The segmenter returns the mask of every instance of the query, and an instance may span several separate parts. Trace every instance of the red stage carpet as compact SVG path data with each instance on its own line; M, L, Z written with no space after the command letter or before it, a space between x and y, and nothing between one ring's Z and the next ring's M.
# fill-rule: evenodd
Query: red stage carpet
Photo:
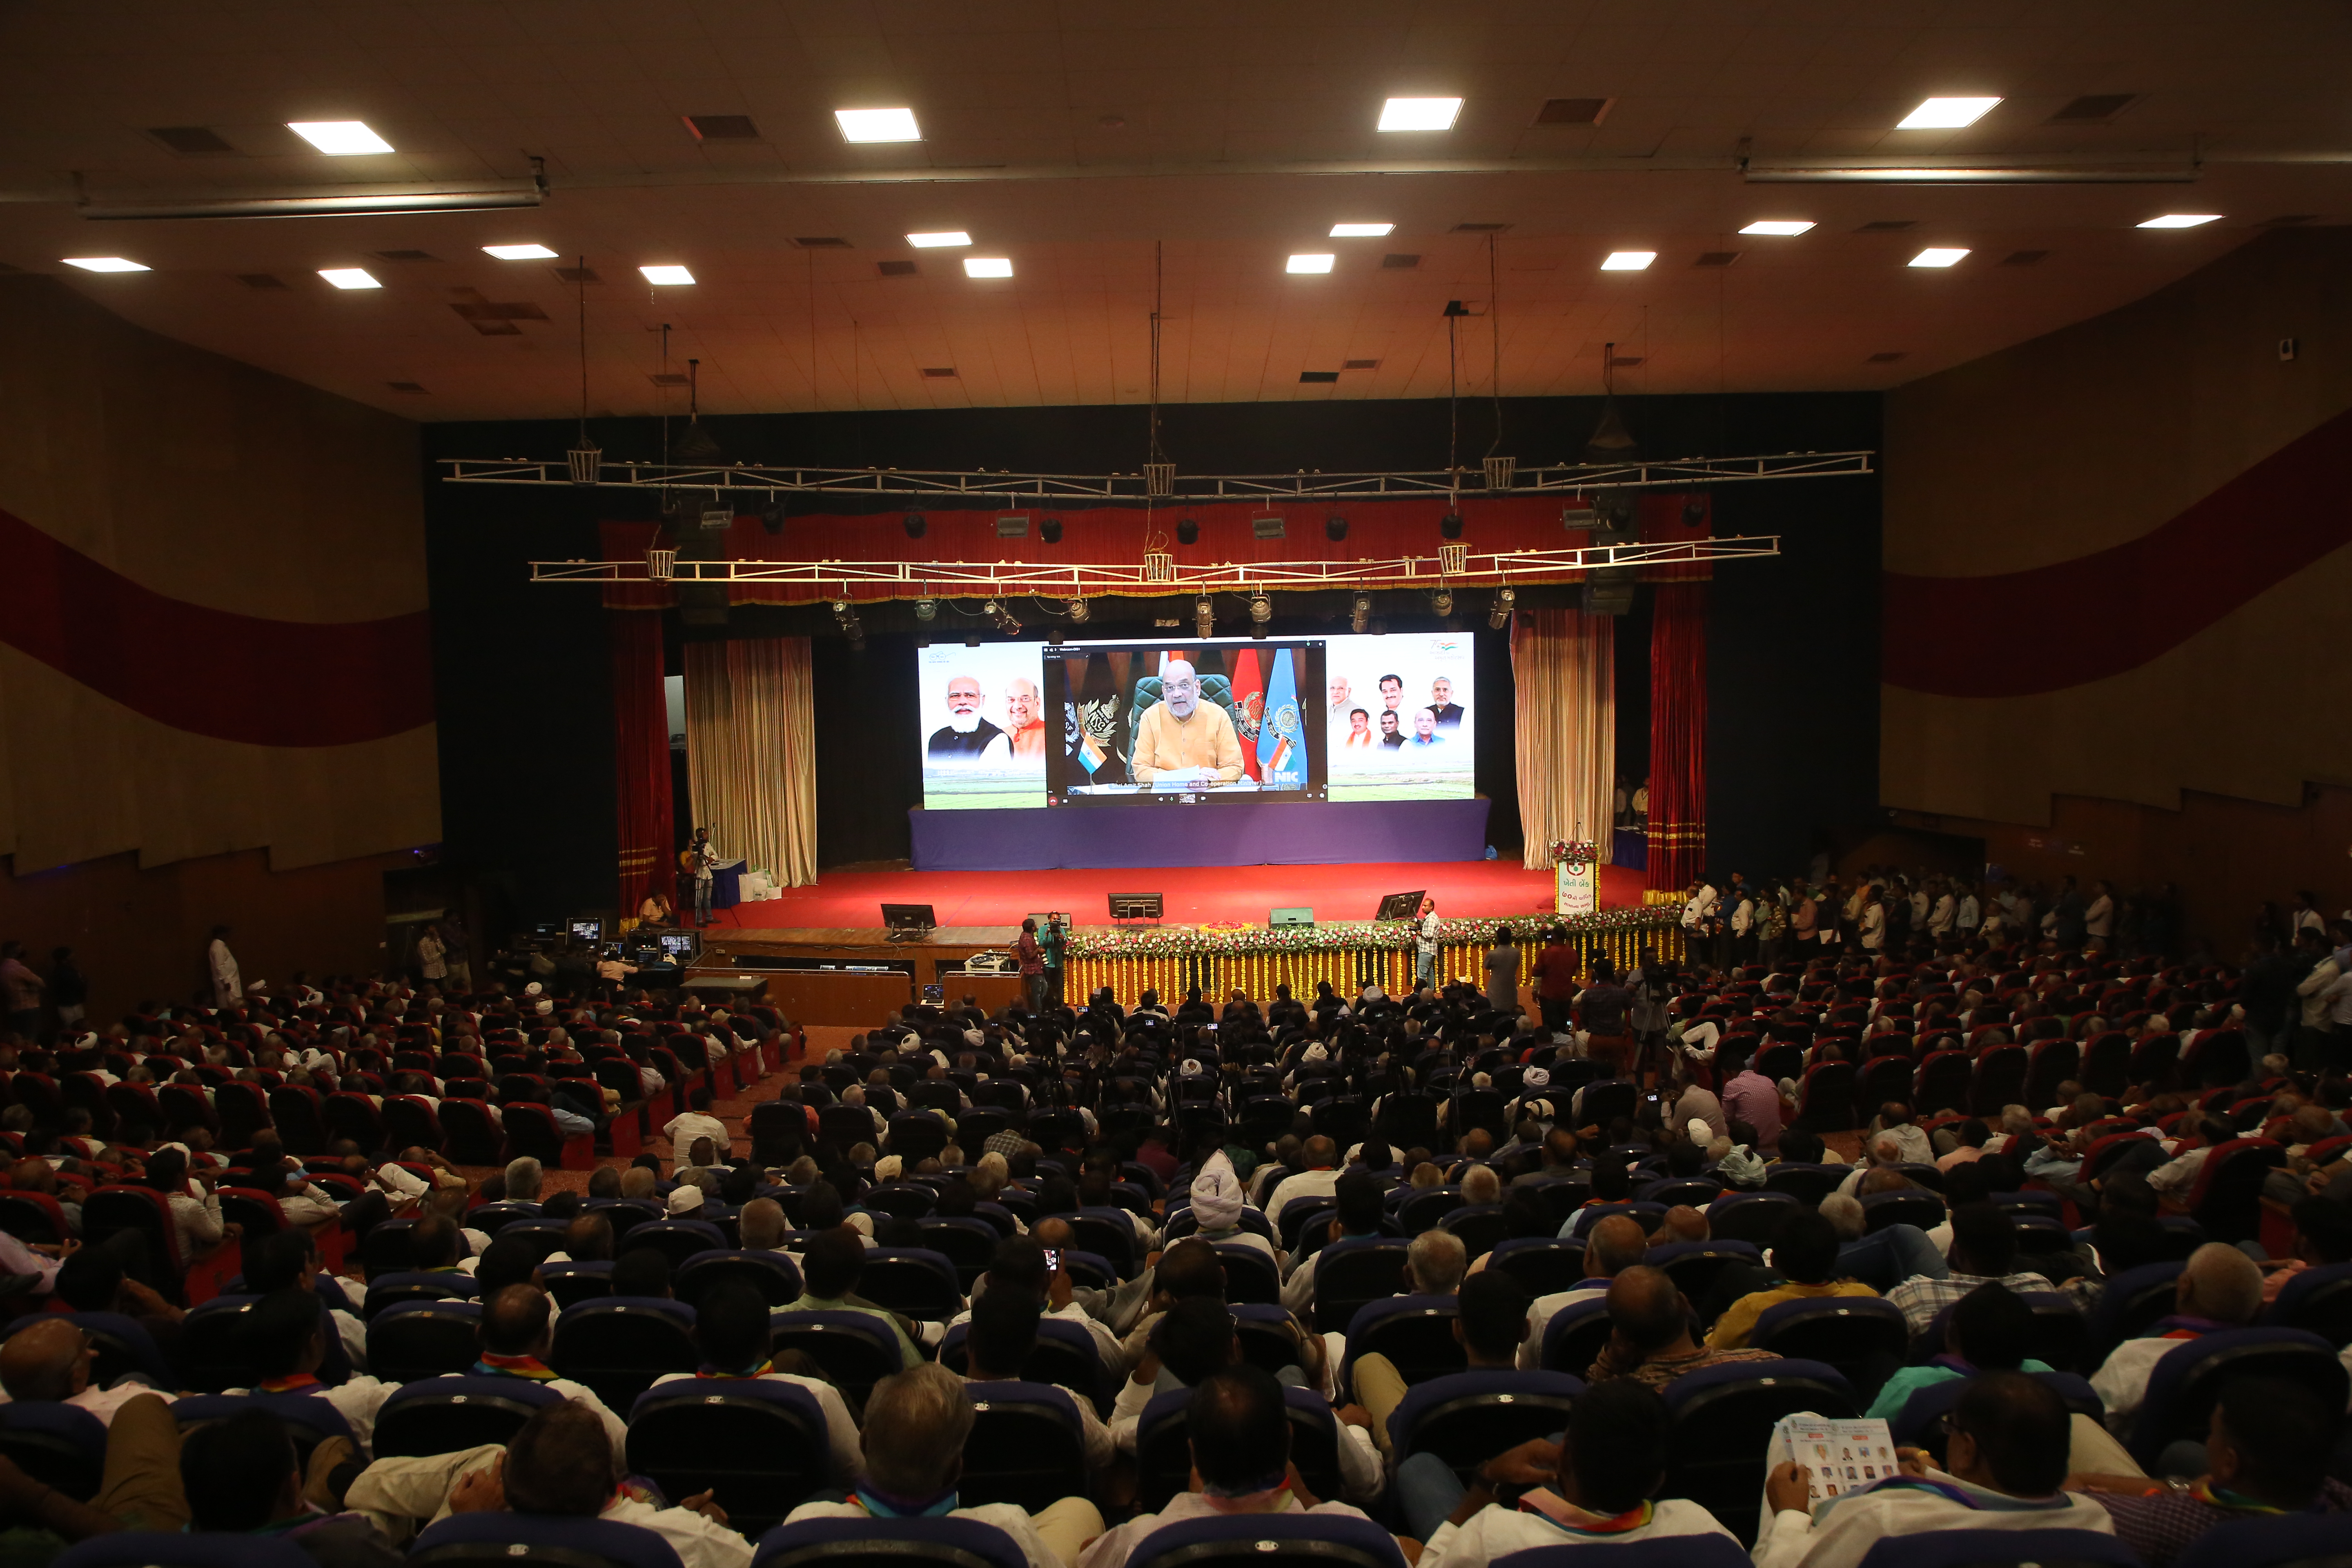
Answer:
M718 911L715 924L759 928L877 927L880 903L929 903L941 927L1014 924L1023 915L1052 908L1070 911L1079 926L1108 924L1107 897L1113 893L1160 891L1168 923L1226 921L1265 924L1271 908L1307 907L1320 922L1370 919L1384 894L1423 888L1437 900L1441 914L1454 917L1531 915L1551 910L1552 876L1500 860L1424 864L996 872L826 871L815 886L785 889L782 898ZM1606 866L1601 868L1602 903L1610 908L1639 904L1643 879L1638 871Z

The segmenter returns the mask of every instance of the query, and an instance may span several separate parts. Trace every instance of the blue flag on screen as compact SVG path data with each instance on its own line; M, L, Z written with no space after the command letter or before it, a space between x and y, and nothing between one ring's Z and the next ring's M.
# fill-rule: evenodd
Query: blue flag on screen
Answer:
M1256 744L1261 780L1265 787L1295 788L1303 786L1307 762L1301 747L1302 730L1293 668L1295 653L1285 648L1273 653L1272 667L1265 695L1264 719Z

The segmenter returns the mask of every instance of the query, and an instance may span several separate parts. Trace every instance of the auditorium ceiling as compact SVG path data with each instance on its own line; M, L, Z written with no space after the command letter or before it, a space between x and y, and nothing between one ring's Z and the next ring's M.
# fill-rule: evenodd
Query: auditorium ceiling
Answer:
M583 310L593 413L683 412L689 359L706 412L1141 403L1159 299L1163 401L1331 400L1597 392L1612 351L1620 390L1654 393L1885 388L2134 300L2274 226L2352 221L2352 13L2319 0L1748 4L1633 0L1086 4L1044 0L479 0L94 5L18 0L0 8L0 265L50 275L154 330L419 420L549 416L580 410ZM268 219L93 217L110 209L192 210L225 199L520 190L540 159L547 191L536 207ZM835 110L904 107L920 141L850 142ZM1389 98L1462 100L1449 130L1379 131ZM288 125L360 121L392 151L328 156ZM1928 97L1999 99L1964 128L1897 128ZM113 256L148 269L94 275L63 260ZM497 260L483 246L542 246L553 258ZM970 247L916 248L907 236L954 230ZM1759 219L1813 225L1801 236L1741 233ZM381 286L339 290L321 273L351 268ZM1393 225L1386 235L1332 238L1335 224ZM1967 252L1946 268L1909 265L1930 248ZM693 282L654 285L642 267L683 268ZM1009 265L1011 277L967 277L966 258ZM2169 214L2213 219L2170 230L2137 226ZM1329 256L1328 272L1289 272L1292 256ZM1603 269L1616 252L1653 254L1644 268Z

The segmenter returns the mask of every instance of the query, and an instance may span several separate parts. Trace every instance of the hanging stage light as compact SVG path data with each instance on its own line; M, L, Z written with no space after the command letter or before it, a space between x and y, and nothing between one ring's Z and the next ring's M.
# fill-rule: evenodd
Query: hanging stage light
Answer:
M1372 602L1370 594L1359 593L1354 596L1350 615L1350 630L1360 635L1367 631L1370 620Z
M1214 636L1214 609L1213 599L1204 595L1196 599L1194 608L1197 635L1204 639Z
M1194 519L1185 518L1179 521L1176 526L1176 536L1179 542L1187 545L1196 542L1199 535L1199 525Z
M1503 587L1496 592L1490 608L1488 622L1490 628L1500 630L1508 623L1516 602L1516 590L1509 587Z
M1344 542L1348 537L1349 523L1346 517L1336 514L1327 517L1325 527L1328 541L1335 542Z
M1042 519L1039 524L1039 535L1043 542L1049 544L1058 544L1063 538L1064 527L1063 521L1056 517L1048 516Z
M1431 604L1433 613L1441 616L1451 616L1454 608L1454 599L1451 590L1441 588L1431 595Z
M1460 540L1464 531L1464 521L1458 512L1450 510L1441 518L1440 528L1442 537L1448 541Z
M917 512L909 512L903 518L903 523L907 535L911 539L919 539L925 536L927 529L927 521L923 514Z
M934 621L938 611L937 601L933 598L926 596L916 600L914 606L914 613L919 621L928 623Z

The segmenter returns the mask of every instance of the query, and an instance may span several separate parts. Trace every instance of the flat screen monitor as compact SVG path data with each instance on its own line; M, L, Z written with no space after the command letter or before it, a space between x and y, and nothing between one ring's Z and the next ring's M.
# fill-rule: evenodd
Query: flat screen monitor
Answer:
M569 934L581 942L592 944L601 943L604 939L605 922L602 917L591 916L572 917L568 922Z
M937 925L933 906L927 904L901 904L885 903L880 906L883 923L888 930L905 931L933 930Z
M659 938L659 948L664 958L670 962L685 965L698 957L700 940L699 932L688 931L663 932Z
M1383 898L1374 917L1376 921L1399 921L1411 920L1416 916L1426 895L1426 889L1393 893Z

